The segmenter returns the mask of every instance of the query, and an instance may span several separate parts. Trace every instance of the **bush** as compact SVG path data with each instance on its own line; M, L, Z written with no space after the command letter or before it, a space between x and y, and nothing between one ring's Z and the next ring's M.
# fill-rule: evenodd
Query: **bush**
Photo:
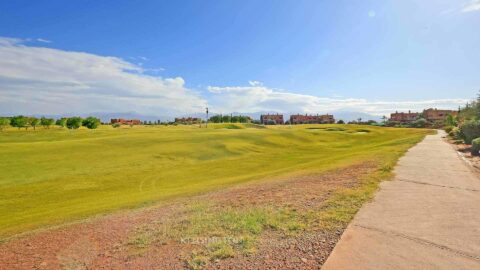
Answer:
M451 126L446 126L444 129L446 133L450 134L450 133L453 129L455 127Z
M276 125L276 121L271 119L270 119L268 120L267 120L266 124L269 125Z
M118 123L115 123L111 125L113 126L111 127L116 128L118 128L122 125Z
M480 138L477 138L473 140L472 141L471 154L475 156L478 156L480 152Z
M66 126L67 118L62 118L58 119L55 123L55 125L59 126L64 127Z
M464 140L466 144L471 144L473 139L478 138L480 137L480 121L476 120L472 120L465 122L460 128L461 134L460 134Z
M67 128L72 129L78 129L82 124L82 119L79 117L72 117L67 120L66 123Z
M342 120L339 120L338 119L337 124L344 124L346 123Z
M396 121L387 121L385 124L385 126L390 127L396 127L401 125L401 123Z
M416 120L410 125L413 127L420 128L424 128L426 127L428 122L423 118L420 118Z
M456 140L458 140L462 139L463 135L462 137L460 128L456 127L453 127L451 131L448 133L450 137L451 137Z
M89 117L85 119L84 119L82 123L82 125L88 128L89 129L96 129L101 122L100 123L100 119L93 117Z
M5 117L0 117L0 131L2 131L2 130L10 125L10 119Z

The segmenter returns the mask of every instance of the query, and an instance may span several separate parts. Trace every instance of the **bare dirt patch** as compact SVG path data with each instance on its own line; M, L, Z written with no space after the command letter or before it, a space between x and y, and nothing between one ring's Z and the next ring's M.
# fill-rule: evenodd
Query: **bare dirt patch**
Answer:
M468 145L464 143L460 143L457 141L450 139L447 138L446 141L450 143L459 154L474 168L477 174L480 174L480 156L476 156L472 155L471 150L471 145Z
M252 183L202 195L176 200L164 205L137 210L126 211L65 226L37 232L11 240L0 245L0 269L182 269L192 267L201 267L209 269L319 269L326 259L346 226L331 228L322 227L321 224L309 223L302 227L298 223L293 224L294 230L282 230L267 226L257 233L257 239L251 243L242 242L243 245L252 244L251 252L241 253L226 246L218 247L202 262L202 252L210 248L209 243L202 242L202 238L189 239L185 241L182 237L182 228L192 233L195 220L191 218L192 207L199 203L206 205L195 213L213 214L228 210L241 212L250 209L288 209L287 218L298 213L307 216L309 212L321 210L327 200L339 189L349 189L358 186L365 176L377 170L377 166L371 162L357 165L320 174L266 181L259 183ZM228 230L226 234L218 237L229 237Z

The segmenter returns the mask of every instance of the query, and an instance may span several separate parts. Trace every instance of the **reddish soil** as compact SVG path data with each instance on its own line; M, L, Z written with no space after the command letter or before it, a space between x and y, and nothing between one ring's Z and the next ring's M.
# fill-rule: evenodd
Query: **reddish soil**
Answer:
M478 173L480 173L480 156L475 156L471 154L471 145L469 145L462 143L455 143L455 141L447 139L447 140L455 149L463 157L475 168Z
M186 206L195 201L207 201L217 207L243 207L268 205L293 207L301 211L320 206L336 189L356 186L360 182L360 178L376 169L374 164L366 163L317 175L310 175L245 184L239 186L188 198L179 199L159 206L121 212L55 228L35 232L12 239L0 245L0 269L183 269L187 268L186 259L196 247L194 244L186 244L174 239L153 243L141 252L137 252L128 245L137 230L146 226L158 227L172 220L181 220ZM257 252L250 256L239 255L233 258L209 263L206 269L319 269L326 259L344 230L324 231L315 228L294 237L286 237L279 232L269 231L263 234L258 243Z

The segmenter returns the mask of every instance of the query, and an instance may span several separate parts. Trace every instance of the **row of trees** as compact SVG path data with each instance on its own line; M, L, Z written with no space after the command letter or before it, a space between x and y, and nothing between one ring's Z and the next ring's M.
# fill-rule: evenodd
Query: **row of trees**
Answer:
M243 116L239 115L240 116L226 115L215 115L209 118L209 122L216 123L247 123L251 122L251 118L247 116Z
M25 128L27 131L30 127L35 130L37 126L42 126L47 129L54 125L65 127L69 129L77 129L84 126L90 129L96 129L101 123L100 119L93 117L88 117L84 119L80 118L81 117L62 118L56 120L52 118L41 117L41 118L23 116L21 114L20 116L6 117L0 117L0 131L9 126L20 128Z

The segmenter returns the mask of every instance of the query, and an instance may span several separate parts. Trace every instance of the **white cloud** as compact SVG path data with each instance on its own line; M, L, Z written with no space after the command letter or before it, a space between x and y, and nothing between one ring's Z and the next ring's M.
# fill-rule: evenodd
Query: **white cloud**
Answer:
M207 102L195 92L185 87L185 82L181 77L171 78L163 78L146 75L144 69L137 65L125 61L116 57L107 57L87 53L66 51L48 48L28 46L24 44L22 40L9 38L0 38L0 113L37 113L41 114L74 113L83 113L97 111L110 111L114 112L131 111L160 115L172 115L178 113L186 113L200 111Z
M254 81L249 81L249 83L248 81L249 85L254 86L261 86L264 84L258 81L252 80Z
M469 12L480 11L480 0L472 0L471 2L463 6L462 12Z
M39 42L46 43L51 43L52 41L46 39L40 38L35 39Z
M299 94L273 89L259 85L249 85L251 86L225 87L208 86L208 89L213 95L210 103L215 110L221 112L243 112L247 113L262 112L297 113L331 113L337 111L354 111L367 113L375 115L385 115L390 113L395 110L404 111L410 110L415 111L420 111L426 108L432 107L456 109L458 106L463 105L468 101L464 99L445 99L414 101L369 101L365 99L317 97L317 96Z
M4 37L0 37L0 46L5 46L17 44L22 42L22 40L17 38L10 38Z
M374 10L370 10L368 13L368 16L372 18L376 16L376 12Z
M175 116L202 112L207 104L207 100L195 91L186 87L183 78L162 78L148 74L164 69L150 70L118 58L79 52L74 52L48 48L29 46L22 40L11 38L0 38L0 114L61 114L70 113L85 114L93 112L129 112L134 111L138 113L159 116ZM261 82L251 80L247 86L208 86L208 105L212 112L232 112L253 113L266 111L288 113L325 113L339 111L354 111L380 115L384 115L396 110L401 111L411 110L418 111L428 107L449 108L453 109L465 104L468 100L460 99L452 99L396 102L388 101L376 101L339 97L322 97L295 93L284 90L274 89L264 86Z

